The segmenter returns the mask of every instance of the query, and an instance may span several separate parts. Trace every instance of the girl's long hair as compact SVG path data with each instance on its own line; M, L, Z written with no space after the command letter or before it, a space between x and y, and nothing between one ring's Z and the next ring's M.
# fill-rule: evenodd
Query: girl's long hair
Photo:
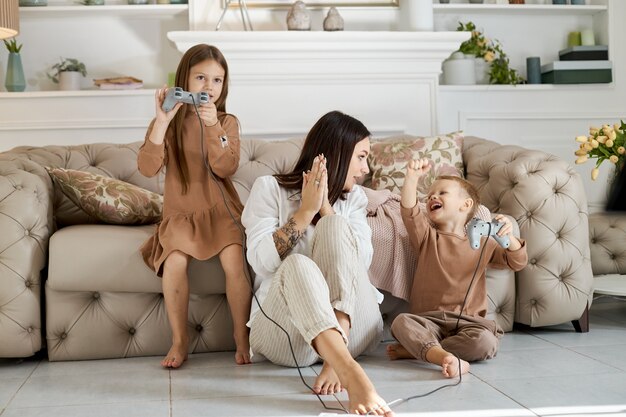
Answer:
M303 180L302 173L311 169L316 156L323 154L327 160L328 184L328 194L329 202L332 206L337 200L344 197L343 189L351 160L356 144L371 135L367 128L357 119L338 111L332 111L321 117L310 130L305 140L299 159L290 173L274 175L278 183L284 188L298 191L302 189Z
M219 49L211 45L203 44L198 44L187 50L181 59L176 72L175 83L175 87L180 87L184 90L188 90L189 72L192 67L206 60L211 60L216 62L223 68L224 72L223 88L220 96L215 103L218 112L226 112L226 101L228 93L229 76L228 65L223 55ZM188 164L184 157L184 145L182 135L184 120L186 116L187 106L185 103L178 111L168 129L173 129L174 135L174 139L169 145L172 149L176 165L181 176L183 194L187 193L189 185L189 177Z

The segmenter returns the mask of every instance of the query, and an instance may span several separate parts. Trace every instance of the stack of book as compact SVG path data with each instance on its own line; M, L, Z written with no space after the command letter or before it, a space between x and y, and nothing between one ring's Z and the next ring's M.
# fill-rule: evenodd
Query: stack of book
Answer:
M608 83L612 82L612 63L608 59L608 46L604 45L595 45L593 46L575 46L559 51L559 61L541 66L542 78L542 83L563 84L604 83Z
M94 84L101 89L109 89L107 90L116 89L135 89L143 87L143 81L132 77L116 77L114 78L94 79Z

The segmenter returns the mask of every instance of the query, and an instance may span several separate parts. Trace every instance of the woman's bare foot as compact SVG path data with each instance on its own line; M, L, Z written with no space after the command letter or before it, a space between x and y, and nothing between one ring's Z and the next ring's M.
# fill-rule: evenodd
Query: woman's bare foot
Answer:
M243 331L234 333L234 337L236 346L235 361L237 365L251 364L249 339L248 328L246 327Z
M387 345L386 350L387 355L390 360L407 359L414 359L415 357L410 353L400 344L396 343L397 344L391 344Z
M332 395L340 392L344 390L339 379L337 375L333 369L328 363L324 362L322 369L320 373L316 379L313 388L314 392L320 395Z
M165 358L161 361L161 365L165 368L175 369L180 367L188 358L188 354L187 352L188 346L186 345L174 343Z
M377 393L373 385L363 370L355 360L351 365L347 367L337 374L341 376L341 380L345 381L344 386L348 392L349 402L349 412L364 415L370 413L374 415L382 415L387 417L391 417L395 415L386 404L387 404Z
M460 373L463 374L469 373L470 365L467 361L460 359L453 355L447 355L443 360L441 364L442 368L442 372L445 377L451 378L455 377L459 375L459 360L460 362Z

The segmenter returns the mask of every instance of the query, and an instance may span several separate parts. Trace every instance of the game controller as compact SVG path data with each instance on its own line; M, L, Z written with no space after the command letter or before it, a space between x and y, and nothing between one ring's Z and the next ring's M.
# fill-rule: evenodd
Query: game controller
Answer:
M504 224L493 221L487 222L477 218L473 218L467 225L467 234L470 245L473 249L478 249L480 246L481 236L493 236L496 241L504 248L508 248L510 244L510 240L508 236L498 236L497 233Z
M179 87L175 87L167 90L166 96L163 102L162 108L166 113L172 110L178 102L189 104L204 104L209 102L209 97L208 93L204 92L191 93L186 91Z

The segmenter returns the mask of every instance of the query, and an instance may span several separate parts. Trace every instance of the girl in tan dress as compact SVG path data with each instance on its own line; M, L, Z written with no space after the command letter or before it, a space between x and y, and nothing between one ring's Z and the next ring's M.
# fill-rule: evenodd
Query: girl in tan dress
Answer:
M210 98L209 103L198 105L197 114L194 105L179 103L168 113L161 109L166 95L167 86L155 92L156 116L148 128L145 141L138 153L138 169L144 176L152 177L165 167L163 219L157 226L155 233L140 249L147 265L163 278L163 291L169 322L172 332L172 347L160 364L167 368L179 368L187 358L189 341L187 324L188 320L189 288L187 270L191 258L205 260L218 255L226 277L226 294L233 320L236 349L235 360L237 364L250 363L248 332L246 325L250 309L251 292L244 273L244 261L242 251L242 235L233 218L238 222L243 207L229 177L237 171L240 153L239 126L236 117L224 112L228 89L228 66L221 52L213 46L202 44L190 48L182 58L177 69L175 85L191 93L207 92Z

